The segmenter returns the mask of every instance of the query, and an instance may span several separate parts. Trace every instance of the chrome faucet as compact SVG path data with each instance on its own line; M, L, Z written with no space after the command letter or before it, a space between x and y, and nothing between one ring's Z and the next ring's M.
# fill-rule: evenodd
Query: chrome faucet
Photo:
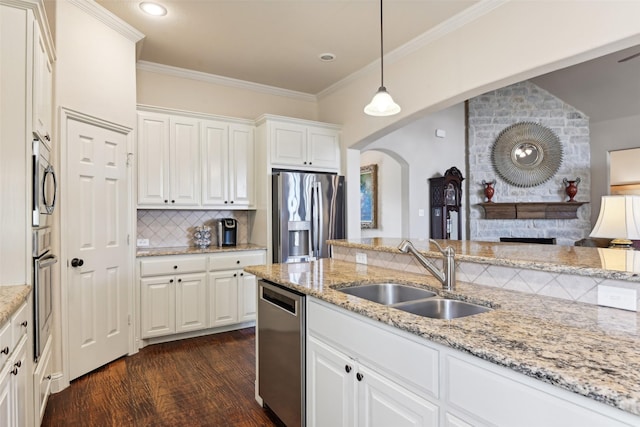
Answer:
M418 252L410 241L405 239L401 243L398 247L399 250L404 253L411 253L420 263L424 267L438 279L443 286L443 290L450 291L454 290L455 280L455 264L454 260L455 252L451 246L447 246L444 250L435 240L431 239L428 241L434 244L443 256L444 268L442 271L428 259Z

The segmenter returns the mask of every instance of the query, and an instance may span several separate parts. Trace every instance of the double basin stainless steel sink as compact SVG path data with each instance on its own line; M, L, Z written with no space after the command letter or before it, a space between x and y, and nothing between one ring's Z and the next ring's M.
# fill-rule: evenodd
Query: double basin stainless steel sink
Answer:
M431 291L397 283L377 283L337 289L344 293L381 304L424 317L448 320L483 313L492 310L487 307L453 299L440 297L435 293Z

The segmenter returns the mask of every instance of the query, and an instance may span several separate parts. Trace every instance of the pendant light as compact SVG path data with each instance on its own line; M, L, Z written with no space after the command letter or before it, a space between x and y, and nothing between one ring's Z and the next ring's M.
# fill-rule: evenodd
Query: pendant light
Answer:
M383 39L383 9L382 0L380 0L380 52L381 74L381 85L370 103L364 108L364 112L368 115L375 116L390 116L399 113L401 110L400 106L394 102L391 96L387 91L384 85Z

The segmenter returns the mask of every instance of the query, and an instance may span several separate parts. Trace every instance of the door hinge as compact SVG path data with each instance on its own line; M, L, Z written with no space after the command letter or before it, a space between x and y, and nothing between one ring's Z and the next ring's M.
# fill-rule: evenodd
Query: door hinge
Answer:
M133 155L133 153L127 153L127 155L126 166L129 167L131 166Z
M131 323L131 316L129 313L128 318L128 324L130 327Z
M127 234L127 245L130 245L130 234Z

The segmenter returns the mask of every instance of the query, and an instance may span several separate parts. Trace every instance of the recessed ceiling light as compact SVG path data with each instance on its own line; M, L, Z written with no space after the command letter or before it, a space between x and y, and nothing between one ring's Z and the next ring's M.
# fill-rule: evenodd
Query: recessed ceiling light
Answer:
M155 16L165 16L167 13L167 9L163 6L157 3L149 2L141 2L140 5L141 10L148 14Z
M320 60L327 62L329 62L335 60L335 54L331 53L323 53L318 56Z

